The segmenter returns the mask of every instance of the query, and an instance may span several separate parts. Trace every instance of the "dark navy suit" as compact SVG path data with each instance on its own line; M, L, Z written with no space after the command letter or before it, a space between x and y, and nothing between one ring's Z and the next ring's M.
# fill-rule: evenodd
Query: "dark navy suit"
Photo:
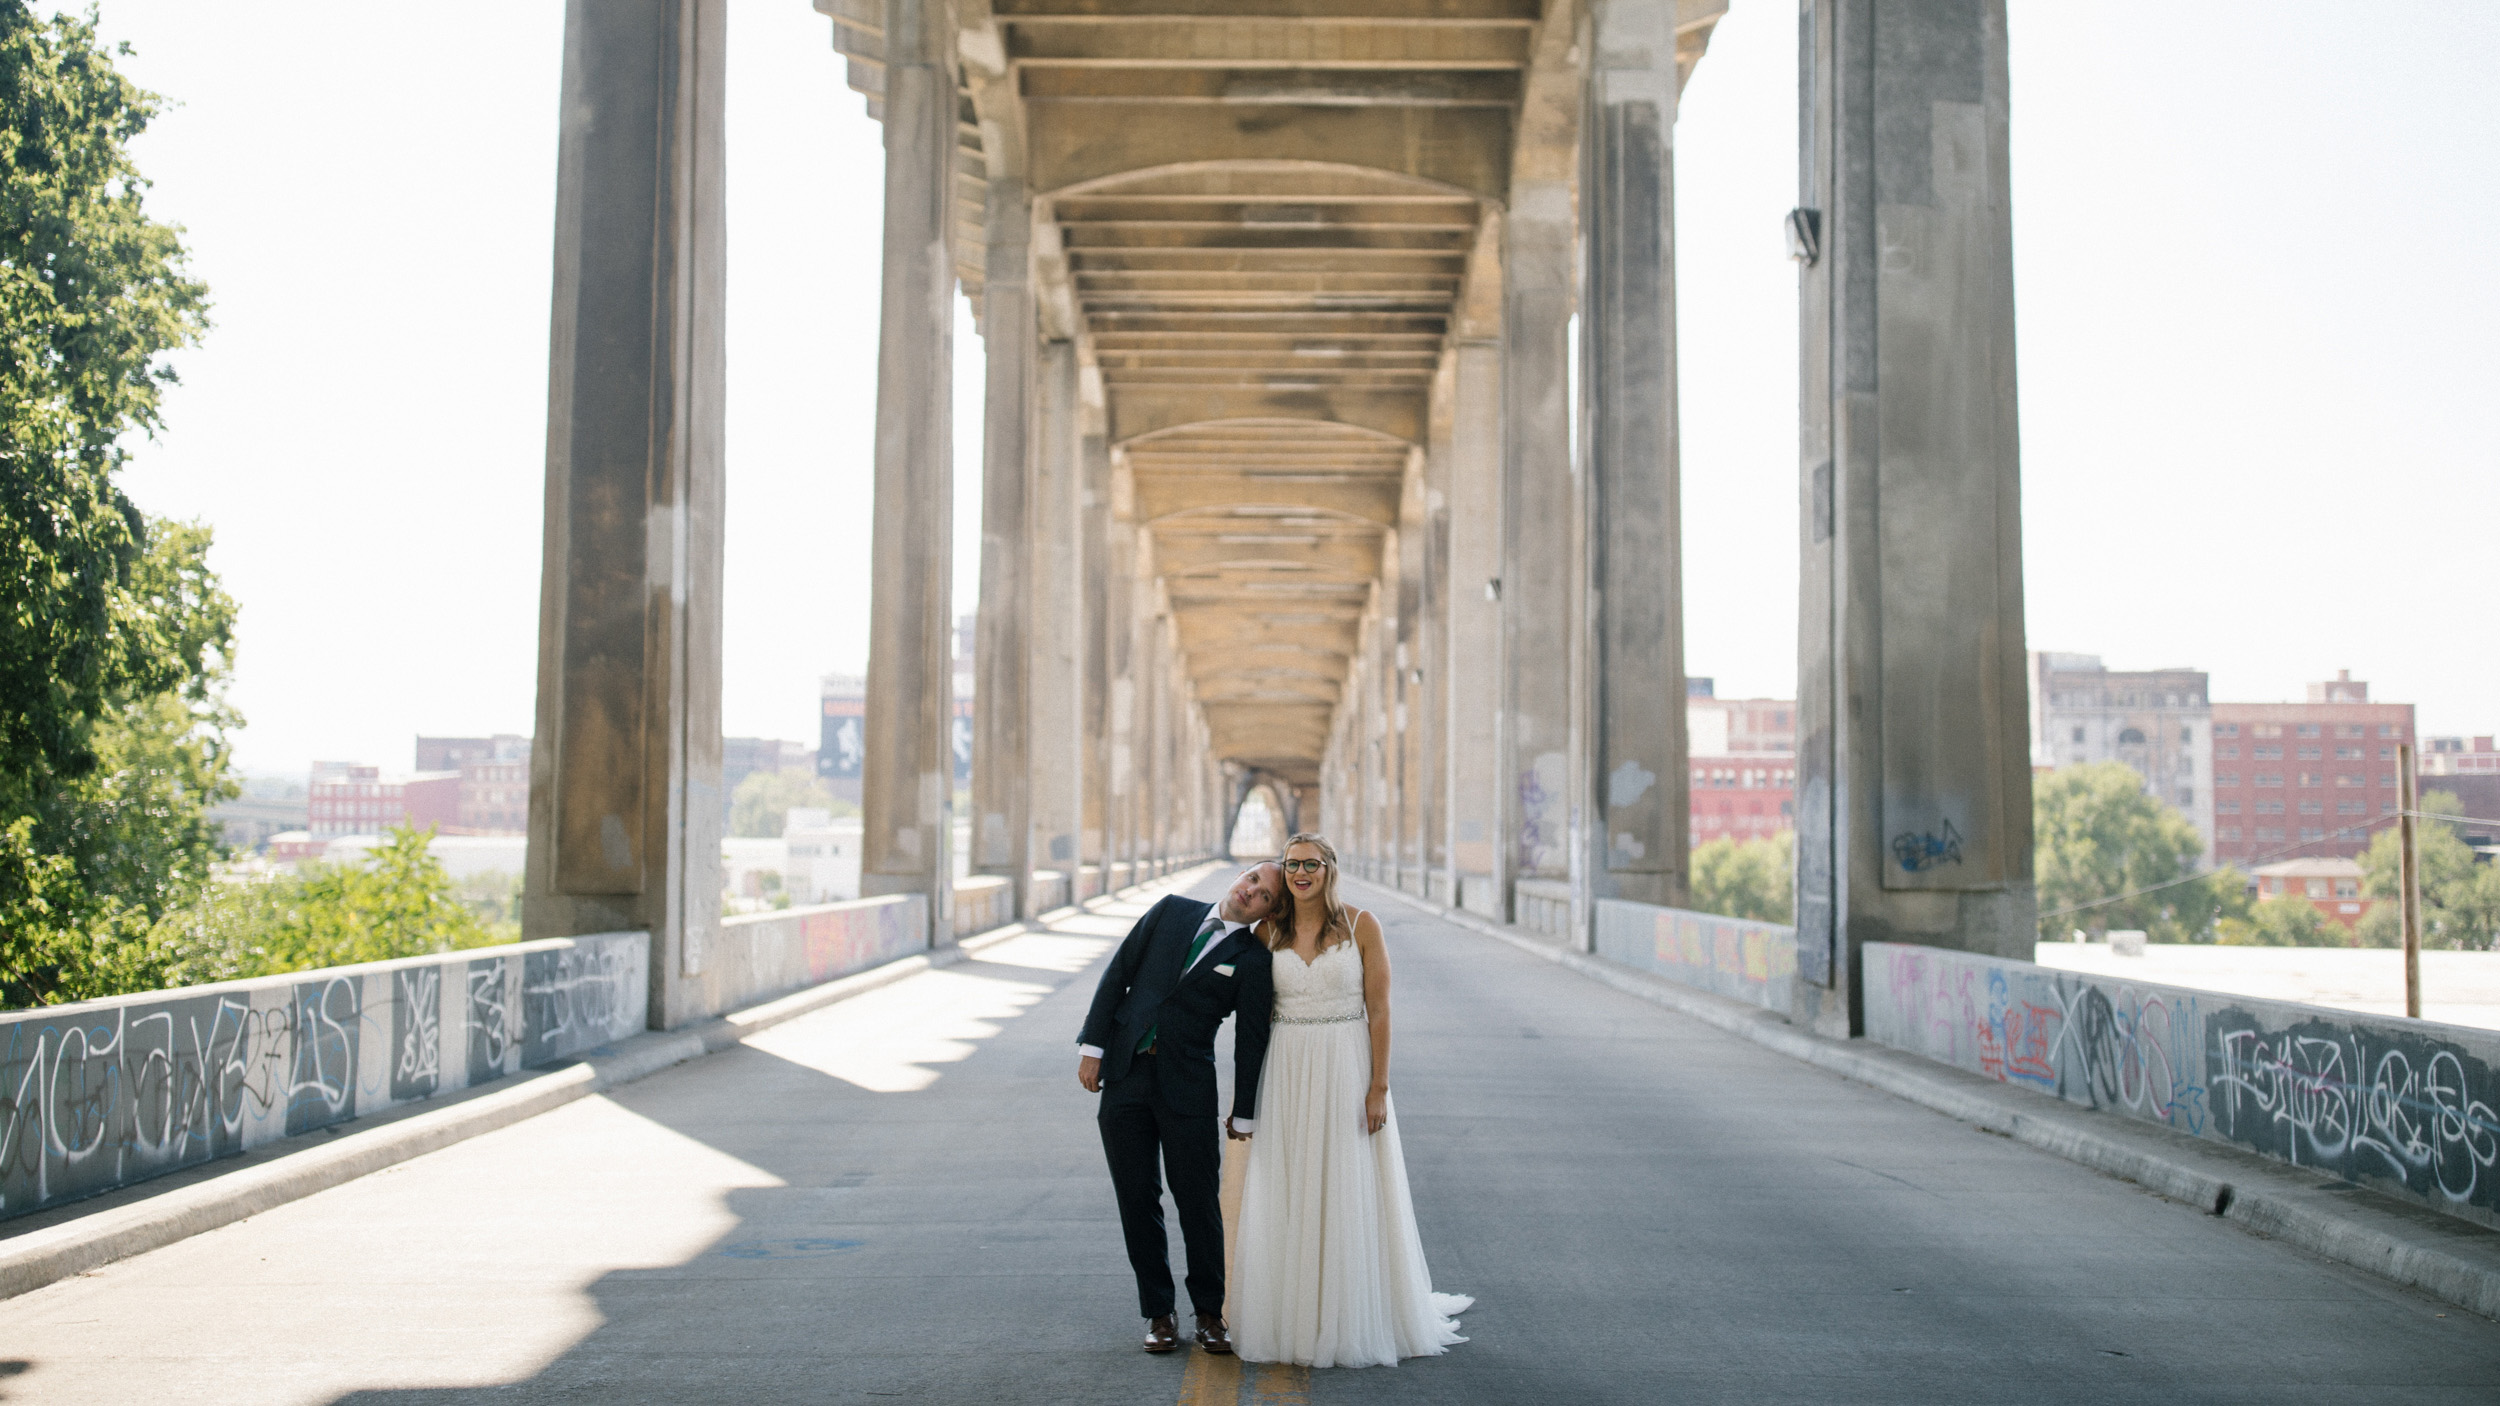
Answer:
M1271 953L1244 927L1217 934L1195 963L1185 965L1190 945L1211 911L1211 905L1170 895L1143 915L1110 961L1092 1003L1079 1042L1104 1051L1098 1121L1145 1318L1173 1312L1175 1295L1161 1205L1161 1172L1168 1173L1188 1254L1187 1286L1196 1312L1221 1314L1225 1280L1220 1195L1220 1138L1214 1039L1225 1018L1236 1014L1233 1117L1253 1120L1273 1007ZM1151 1029L1154 1041L1150 1054L1137 1050Z

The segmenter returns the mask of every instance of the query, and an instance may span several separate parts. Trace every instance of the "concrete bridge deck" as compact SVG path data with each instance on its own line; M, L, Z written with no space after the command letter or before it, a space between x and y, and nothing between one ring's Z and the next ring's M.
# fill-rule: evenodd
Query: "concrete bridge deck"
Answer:
M1096 969L1138 904L1082 915L753 1037L746 1045L173 1246L0 1304L0 1396L26 1402L739 1401L1028 1403L2254 1401L2490 1402L2500 1386L2500 1326L1830 1075L1384 899L1399 981L1397 1090L1426 1242L1440 1287L1479 1295L1462 1348L1394 1370L1294 1374L1201 1357L1145 1358L1088 1101L1074 1086L1072 1039Z

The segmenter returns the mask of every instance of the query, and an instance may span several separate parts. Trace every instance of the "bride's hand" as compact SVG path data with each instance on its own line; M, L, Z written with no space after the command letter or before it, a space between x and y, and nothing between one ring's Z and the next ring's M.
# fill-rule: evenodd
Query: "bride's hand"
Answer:
M1366 1124L1368 1133L1376 1134L1385 1126L1387 1119L1387 1091L1383 1089L1372 1089L1366 1097Z

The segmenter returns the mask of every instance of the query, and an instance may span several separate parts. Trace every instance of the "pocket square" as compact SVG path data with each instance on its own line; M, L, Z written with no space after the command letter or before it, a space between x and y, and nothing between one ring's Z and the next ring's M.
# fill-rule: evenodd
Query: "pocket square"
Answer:
M1213 969L1216 974L1229 977L1235 974L1235 966L1231 964L1220 964Z

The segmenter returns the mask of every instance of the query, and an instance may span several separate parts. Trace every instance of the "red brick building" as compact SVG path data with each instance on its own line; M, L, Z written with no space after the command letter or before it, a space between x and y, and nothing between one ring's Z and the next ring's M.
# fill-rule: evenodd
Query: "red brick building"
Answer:
M349 834L377 834L403 822L446 829L458 826L461 794L461 772L447 771L383 778L377 767L316 762L308 791L308 829L312 838L322 840Z
M2326 918L2349 929L2355 928L2374 903L2361 892L2362 872L2356 861L2339 858L2296 859L2260 866L2253 871L2261 900L2277 898L2304 898Z
M2393 818L2398 804L2397 747L2414 739L2414 705L2370 702L2367 685L2342 670L2336 680L2310 685L2306 703L2214 703L2212 709L2216 861L2245 869L2288 858L2358 857L2382 823Z
M1690 762L1690 843L1695 847L1721 837L1741 841L1767 838L1794 828L1793 798L1796 768L1793 755L1766 755L1695 757Z

